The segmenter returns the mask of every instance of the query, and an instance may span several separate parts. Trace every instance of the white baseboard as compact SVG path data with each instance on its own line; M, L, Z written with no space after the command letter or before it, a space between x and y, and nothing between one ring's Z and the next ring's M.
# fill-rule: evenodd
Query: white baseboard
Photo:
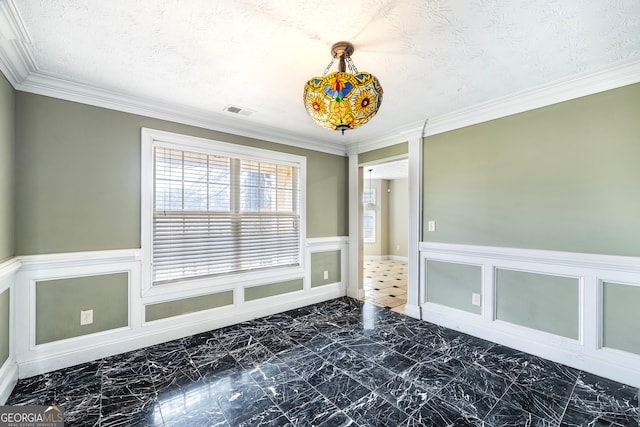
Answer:
M183 292L175 292L169 295L145 296L142 292L140 249L82 252L66 254L52 254L24 257L0 264L0 273L4 273L4 279L0 280L0 286L13 286L12 298L16 303L13 312L16 333L12 352L14 359L11 379L24 378L138 349L202 332L340 297L347 294L348 259L346 255L347 237L337 237L307 239L305 265L310 266L310 255L315 252L341 251L341 281L312 288L310 267L294 277L303 279L303 289L297 291L252 301L244 301L244 289L249 283L241 282L225 286L211 286L194 294ZM37 281L61 279L69 277L85 277L124 272L129 276L128 308L129 318L125 327L40 344L36 343L36 322L35 291ZM145 305L185 298L232 290L235 297L230 305L149 322L145 322ZM268 277L262 277L253 284L268 284L274 281Z
M347 296L354 299L361 300L365 297L365 293L364 289L356 289L348 288L347 291Z
M619 283L631 286L640 286L640 258L513 248L505 248L423 242L420 246L420 295L425 296L429 286L426 271L429 260L481 267L481 283L482 301L481 314L474 314L438 304L427 302L421 305L422 319L481 338L636 387L640 387L640 354L603 347L603 282ZM573 339L503 321L497 319L497 308L496 271L502 269L512 270L544 275L570 277L578 279L579 295L576 301L579 307L578 313L579 335ZM634 318L635 313L630 313L630 318Z
M280 295L244 303L240 307L230 306L169 318L147 323L139 330L124 328L120 330L92 336L78 337L60 342L38 346L36 350L18 363L19 377L24 378L106 357L131 351L199 333L278 313L344 296L340 284L328 285L305 292L295 292L290 295ZM60 350L68 347L68 351Z
M408 262L408 257L405 257L393 255L369 255L363 257L364 261L377 261L392 260L404 262Z
M18 367L14 360L9 357L5 362L0 369L0 405L4 405L14 388L17 382L18 378Z
M421 319L421 307L417 305L407 304L405 306L405 315L417 319Z
M608 349L601 349L591 354L582 350L582 346L577 342L572 344L565 340L539 331L535 331L525 328L496 321L489 327L482 322L478 315L461 312L451 314L456 310L443 307L439 309L434 309L435 304L426 303L422 307L422 319L426 321L518 350L617 381L635 387L640 387L640 358L632 354ZM557 341L565 341L563 344Z

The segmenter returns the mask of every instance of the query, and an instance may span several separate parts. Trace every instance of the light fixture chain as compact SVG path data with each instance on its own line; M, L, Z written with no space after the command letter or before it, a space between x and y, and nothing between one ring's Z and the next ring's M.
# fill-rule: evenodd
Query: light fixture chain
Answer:
M333 57L328 65L324 71L322 77L326 76L334 62L335 62L335 57Z
M351 74L357 74L358 72L358 71L350 56L349 55L346 59L346 61L349 71L350 69Z

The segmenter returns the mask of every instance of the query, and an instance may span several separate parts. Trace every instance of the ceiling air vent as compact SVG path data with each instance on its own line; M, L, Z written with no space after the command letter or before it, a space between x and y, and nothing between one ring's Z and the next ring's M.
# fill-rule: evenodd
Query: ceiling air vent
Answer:
M224 108L224 112L225 111L232 113L237 114L244 116L249 116L254 113L254 111L241 107L233 105L229 105Z

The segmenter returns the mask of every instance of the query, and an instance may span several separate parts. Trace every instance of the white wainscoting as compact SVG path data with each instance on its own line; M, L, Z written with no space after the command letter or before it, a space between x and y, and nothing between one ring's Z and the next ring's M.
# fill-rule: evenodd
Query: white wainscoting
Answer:
M602 287L605 281L640 286L640 258L563 252L421 242L420 247L420 277L419 288L421 319L533 354L630 385L640 388L640 355L602 347ZM495 269L509 269L542 274L577 277L580 284L580 330L579 339L575 340L501 321L496 319L496 288ZM480 316L441 305L427 302L425 298L427 289L426 268L427 260L432 260L482 266L482 308ZM637 318L637 313L631 313L629 318Z
M253 279L250 283L233 283L229 286L202 287L196 295L192 288L182 293L143 295L142 288L140 249L26 256L15 259L11 267L0 265L1 284L9 281L13 287L11 297L15 304L11 311L15 321L13 328L11 357L0 370L0 399L11 392L17 378L23 378L198 333L324 301L346 295L348 271L347 237L307 238L303 273L297 277L275 278L266 274L262 280ZM42 344L35 344L35 282L75 277L82 277L125 272L129 275L129 324L125 327ZM232 305L145 322L145 305L225 291L234 290L234 300ZM310 287L311 253L337 250L341 252L341 278L339 282L316 287ZM244 301L244 287L267 284L297 278L303 280L303 290L252 301Z
M18 369L15 358L15 319L15 282L17 273L22 265L19 259L12 258L0 263L0 294L9 289L9 340L8 357L0 367L0 405L4 404L12 391L18 379Z

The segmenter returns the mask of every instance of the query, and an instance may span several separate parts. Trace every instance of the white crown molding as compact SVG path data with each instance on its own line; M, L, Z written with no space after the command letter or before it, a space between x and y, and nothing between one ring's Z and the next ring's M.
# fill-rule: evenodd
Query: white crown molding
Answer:
M424 123L422 122L415 122L405 126L396 128L382 136L378 138L364 142L352 143L348 145L347 152L349 155L362 153L386 147L407 141L411 138L420 135Z
M390 130L377 138L345 145L289 132L267 125L244 122L235 118L216 113L129 96L64 79L38 70L30 48L32 43L23 21L12 0L0 0L0 69L15 89L27 92L194 126L226 133L339 155L358 154L403 142L416 135L429 136L581 97L639 82L640 78L640 61L636 60L592 72L584 73L450 113L428 119L429 123L423 131L424 120Z
M13 0L0 0L0 69L9 81L14 87L31 73L37 70L36 64L29 47L32 43L23 21L16 8Z
M493 100L429 119L422 136L430 136L535 109L613 89L640 82L640 60L635 60L592 72L582 73L563 79ZM412 136L420 135L424 122L416 122L401 128L395 129L379 138L365 142L349 144L348 149L349 154L357 154L389 146L405 141Z
M150 100L121 94L81 83L71 81L46 73L37 71L31 73L21 82L14 85L15 89L26 92L139 115L203 128L235 135L283 144L300 148L340 155L345 155L345 149L344 145L289 132L270 126L248 122L221 114L189 107L172 105L164 102Z
M346 150L344 145L299 134L294 134L271 126L246 122L236 118L203 110L125 95L78 82L71 81L49 73L39 71L31 51L32 42L13 0L0 0L0 70L16 90L144 116L262 140L317 151L344 156Z
M520 92L494 100L430 119L423 136L429 136L523 112L586 96L640 82L640 61L636 60L594 72L582 73L528 90Z

